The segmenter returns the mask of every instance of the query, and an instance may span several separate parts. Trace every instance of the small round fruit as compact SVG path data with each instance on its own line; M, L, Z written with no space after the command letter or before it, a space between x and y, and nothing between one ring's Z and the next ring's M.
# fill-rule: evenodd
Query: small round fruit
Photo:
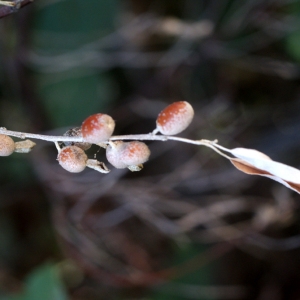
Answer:
M8 156L12 154L14 152L15 148L15 143L12 138L6 135L2 134L0 134L0 156Z
M122 151L124 150L126 143L125 143L122 141L117 141L112 144L113 145L110 144L107 146L106 151L106 157L109 163L116 168L121 169L123 169L127 167L127 166L122 160Z
M180 102L175 102L171 104L161 111L157 118L156 123L158 131L165 135L175 135L181 132L187 128L192 121L194 115L194 111L192 107L188 102L184 101L178 101Z
M86 119L83 122L81 127L82 131L82 135L84 139L85 142L97 144L108 140L111 136L113 132L115 127L115 123L114 120L108 115L99 113L90 116Z
M72 173L78 173L84 170L86 166L86 163L88 158L84 151L80 148L76 146L67 146L62 149L58 155L57 159L60 165L66 170Z
M126 168L132 166L137 166L142 164L148 160L150 155L150 151L148 147L145 143L137 141L127 142L119 141L115 141L112 146L110 143L106 149L106 157L110 164L119 169Z
M122 156L121 158L122 162L128 166L136 166L142 164L148 160L151 153L150 150L146 144L142 142L136 141L131 141L133 142L124 143L124 148L122 151Z

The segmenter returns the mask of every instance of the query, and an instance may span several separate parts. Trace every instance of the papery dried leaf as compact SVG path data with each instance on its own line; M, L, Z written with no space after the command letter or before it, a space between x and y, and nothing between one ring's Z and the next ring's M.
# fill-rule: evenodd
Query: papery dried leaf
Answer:
M137 165L134 165L128 166L128 169L132 172L137 172L142 170L143 169L143 165L141 164Z
M88 159L86 165L86 166L95 170L102 173L106 174L110 172L110 171L103 162L100 162L94 159Z
M246 162L241 159L237 158L235 158L230 159L230 160L235 167L239 170L247 174L254 175L271 175L271 174L265 171L259 169Z
M271 160L272 160L270 157L263 153L254 149L240 148L235 148L229 151L237 157L241 158L244 157L256 159Z
M16 142L15 143L15 152L20 153L29 153L32 149L35 145L36 147L36 143L32 142L31 140L27 139L27 140Z
M282 184L298 193L300 193L300 184L295 183L283 180L283 179L277 176L272 175L272 174L267 172L264 170L259 169L244 161L240 159L236 158L229 159L235 167L239 170L247 174L254 175L258 175L262 176L267 177Z
M230 153L248 163L254 167L260 170L266 171L268 173L272 175L280 178L287 182L291 182L296 184L300 184L300 171L293 167L272 160L264 154L256 150L240 148L231 149Z
M238 158L232 158L228 157L236 168L245 173L253 175L258 175L266 177L276 181L297 192L300 193L300 170L290 166L274 161L269 157L263 153L253 149L239 148L231 149L231 150L217 144L213 146L222 150L230 153Z

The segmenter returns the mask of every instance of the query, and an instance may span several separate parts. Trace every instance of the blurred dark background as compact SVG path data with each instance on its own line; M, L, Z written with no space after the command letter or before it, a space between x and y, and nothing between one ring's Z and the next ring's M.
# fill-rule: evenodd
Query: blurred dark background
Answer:
M54 144L38 141L31 154L16 154L1 158L0 179L0 299L10 300L117 299L173 300L188 299L245 299L272 300L300 298L300 256L299 195L266 178L245 175L236 170L229 162L208 149L174 142L148 142L152 155L141 172L132 173L126 170L113 170L107 176L88 169L79 174L71 174L60 168L56 160L56 150ZM300 168L300 126L300 0L294 0L89 0L37 0L12 14L2 15L0 22L0 125L11 130L59 135L82 122L90 114L101 112L110 114L116 121L115 134L149 133L154 129L156 116L167 105L180 99L192 103L196 113L193 123L181 136L193 139L218 139L220 144L228 148L241 147L254 148L281 162ZM104 151L93 146L88 155L105 161Z

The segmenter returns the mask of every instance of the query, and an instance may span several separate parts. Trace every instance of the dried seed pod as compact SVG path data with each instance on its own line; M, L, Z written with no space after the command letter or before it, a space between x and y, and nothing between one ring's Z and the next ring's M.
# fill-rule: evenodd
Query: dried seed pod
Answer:
M81 127L82 131L82 135L85 141L89 143L92 143L97 144L108 140L111 136L113 132L115 127L115 123L114 120L108 115L99 113L90 116L83 122Z
M60 165L66 170L72 173L78 173L84 170L85 169L88 158L84 151L80 148L76 146L67 146L62 149L58 155L57 159Z
M71 137L82 137L82 131L81 127L77 127L70 129L63 134L64 136ZM65 141L64 144L66 146L74 145L84 150L84 151L89 149L91 147L91 143L83 142L71 142Z
M15 148L15 143L12 138L6 135L2 134L0 134L0 156L8 156L12 154L14 152Z
M178 101L180 102L175 102L171 104L161 111L157 118L156 123L157 127L156 127L158 131L165 135L176 135L184 130L188 127L192 120L194 115L194 111L192 107L188 102L184 101Z

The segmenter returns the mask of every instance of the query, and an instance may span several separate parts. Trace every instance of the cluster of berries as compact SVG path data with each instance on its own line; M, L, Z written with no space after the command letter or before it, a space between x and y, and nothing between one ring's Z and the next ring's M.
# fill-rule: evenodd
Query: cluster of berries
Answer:
M133 171L137 171L142 168L142 164L146 162L150 155L150 151L147 145L143 142L137 141L124 142L120 140L116 141L109 141L112 135L115 127L115 121L108 115L100 113L89 116L82 124L81 127L72 129L65 133L66 136L77 136L82 137L83 142L65 142L63 148L59 150L57 159L60 165L69 172L76 173L83 171L89 161L85 151L90 148L92 144L96 144L106 148L106 156L109 163L116 168L120 169L127 168ZM192 120L194 115L194 111L191 105L187 102L183 101L173 103L160 112L156 121L156 128L152 134L159 132L164 135L174 135L179 133L188 127ZM14 152L15 148L15 142L8 136L4 135L0 135L0 156L7 156Z

